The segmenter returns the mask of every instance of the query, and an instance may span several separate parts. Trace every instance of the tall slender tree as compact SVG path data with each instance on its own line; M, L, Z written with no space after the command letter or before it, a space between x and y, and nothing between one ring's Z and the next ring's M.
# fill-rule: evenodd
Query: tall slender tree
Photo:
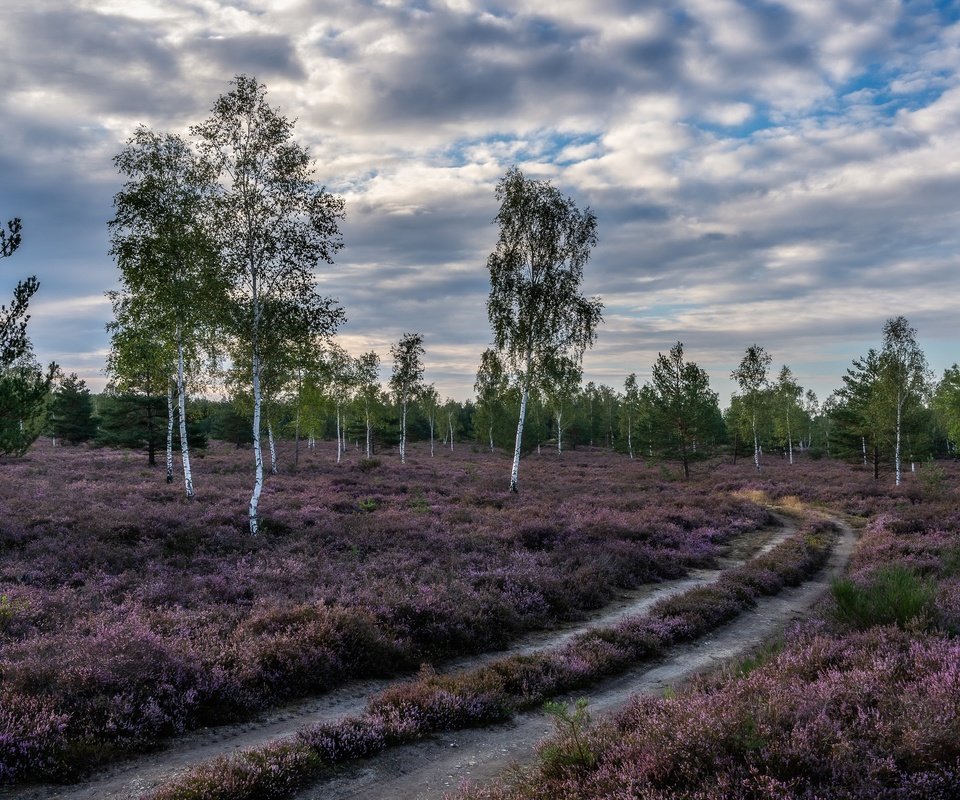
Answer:
M711 390L707 373L694 362L685 361L682 342L677 342L666 355L660 353L652 369L652 383L657 411L664 423L664 428L670 432L669 441L681 460L685 478L690 476L689 462L691 444L708 430L716 412L717 404L717 394Z
M584 268L597 241L595 214L589 209L582 211L548 182L528 179L516 167L509 169L497 186L496 193L500 208L495 220L500 230L498 242L487 263L491 284L487 307L497 353L515 376L522 391L509 490L517 492L524 420L531 389L540 385L546 365L563 355L578 364L586 348L592 345L602 316L602 302L597 298L588 299L581 294Z
M630 459L634 459L633 436L634 425L639 415L640 397L640 392L635 373L631 373L625 380L624 387L624 412L621 416L621 425L625 430L627 438L627 446Z
M582 368L578 362L564 356L560 356L547 365L544 372L543 389L543 394L545 402L553 414L558 455L563 453L563 433L565 424L569 425L569 420L565 421L565 413L576 395L582 379Z
M234 333L245 343L251 355L251 380L253 395L253 440L255 480L247 514L252 535L258 532L258 507L263 484L263 463L261 447L261 387L263 339L270 321L264 315L270 301L303 306L316 316L312 328L330 335L344 318L342 310L330 299L318 296L315 269L320 262L330 263L342 244L338 225L344 214L343 200L328 193L313 180L313 164L307 150L293 140L293 123L268 104L264 84L241 74L234 79L231 90L218 98L208 119L191 130L199 140L200 151L219 176L215 205L220 253L228 272L231 291L229 322Z
M893 406L895 413L895 482L898 487L902 479L901 455L905 412L911 404L917 403L927 392L931 378L925 355L916 340L916 331L902 315L886 321L883 331L883 346L880 356L883 375L883 388Z
M949 368L945 369L942 378L938 384L933 396L933 406L948 440L950 449L955 453L960 445L960 367L955 363Z
M761 347L755 344L748 347L738 368L731 373L732 379L736 381L742 392L742 401L749 416L754 445L754 461L756 470L761 471L760 442L758 428L758 420L764 400L765 391L768 385L768 371L773 358Z
M494 429L498 416L503 410L504 399L509 383L505 368L495 349L488 348L483 352L475 380L474 389L477 394L477 409L479 417L486 423L487 435L490 451L494 451Z
M337 441L337 463L341 462L342 456L346 449L346 429L345 410L352 394L358 384L359 378L357 369L358 364L344 349L334 342L330 342L326 347L324 354L324 363L328 376L331 398L335 412L335 429Z
M141 125L113 161L126 182L114 198L115 215L109 224L111 235L111 251L121 271L123 291L110 293L116 315L122 312L128 318L118 324L146 326L175 353L172 385L168 385L168 480L173 479L169 446L172 441L174 393L177 398L182 462L186 497L193 498L194 489L186 422L187 373L196 374L202 351L214 341L209 324L224 303L226 287L210 231L210 203L213 193L213 173L208 163L199 158L190 144L179 135L155 132ZM118 337L113 344L119 346L126 340Z
M804 395L803 411L806 417L808 428L805 447L809 449L813 446L813 433L814 423L820 412L820 406L817 395L812 389L807 389Z
M422 387L419 394L419 402L428 423L430 442L430 449L431 457L435 456L435 430L437 415L439 408L439 394L433 383Z
M380 401L381 389L379 374L380 359L376 351L369 351L360 355L354 362L355 388L357 398L362 406L365 424L366 444L366 458L371 458L373 454L373 422L375 413Z
M417 333L404 333L396 345L391 345L390 351L393 361L393 371L389 382L394 401L401 409L400 452L401 463L405 463L406 451L406 438L408 405L422 390L422 378L424 370L423 359L424 351L422 335Z
M56 363L51 363L45 374L35 360L26 329L30 317L27 311L30 300L39 288L39 283L34 275L16 284L10 306L0 306L0 454L22 455L42 432L45 422L47 396L52 382L58 371ZM0 258L10 257L22 243L22 225L19 217L8 222L9 234L0 227Z
M778 415L777 426L787 443L788 459L790 464L794 464L793 453L793 426L796 422L800 412L800 399L804 391L796 381L791 370L787 365L783 365L773 388Z

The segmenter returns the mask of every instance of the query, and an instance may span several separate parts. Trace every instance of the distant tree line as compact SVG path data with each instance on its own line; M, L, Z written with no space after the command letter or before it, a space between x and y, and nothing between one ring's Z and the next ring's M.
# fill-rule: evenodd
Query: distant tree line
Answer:
M853 361L838 389L821 403L786 364L771 378L772 356L752 343L731 376L739 389L722 413L708 376L679 342L657 357L644 384L631 372L620 389L582 380L582 360L602 321L602 302L581 293L585 267L598 240L598 219L551 185L510 168L496 187L498 239L487 261L492 347L480 354L472 401L443 399L424 379L426 348L422 334L406 332L389 348L389 381L381 381L381 355L374 351L350 354L335 339L346 315L335 300L319 293L317 271L340 250L344 203L315 182L309 152L293 139L294 124L267 104L265 86L241 74L188 137L138 128L114 160L124 180L110 225L111 251L120 271L120 288L107 293L113 305L107 391L94 398L80 378L36 365L26 332L28 302L39 286L32 276L17 285L11 305L0 308L0 453L22 453L42 431L61 443L89 442L144 450L151 465L165 452L166 480L172 482L179 462L187 498L195 494L191 453L212 437L252 448L254 480L246 517L252 534L258 531L258 505L266 475L281 470L276 440L293 439L293 469L303 446L312 451L322 439L334 442L337 463L352 448L366 458L394 445L405 462L408 440L430 441L430 454L460 442L512 452L509 489L518 491L520 458L533 450L602 447L636 458L677 461L686 478L696 462L725 451L735 459L750 454L758 472L772 455L793 463L796 452L861 461L878 475L890 464L898 485L907 466L935 455L955 453L960 431L960 371L955 364L935 383L913 329L903 316L886 321L880 347ZM0 257L11 256L21 243L21 221L13 219L0 234Z

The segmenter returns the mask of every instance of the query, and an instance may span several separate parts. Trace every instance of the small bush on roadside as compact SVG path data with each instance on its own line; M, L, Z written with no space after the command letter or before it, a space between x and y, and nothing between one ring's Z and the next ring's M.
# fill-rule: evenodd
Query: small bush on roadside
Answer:
M579 698L571 710L565 702L549 701L544 704L544 711L553 719L556 735L538 748L541 772L545 775L557 777L569 772L577 772L589 770L595 767L598 759L597 753L588 745L587 734L591 724L591 719L587 709L588 702L586 698Z
M879 625L896 625L902 628L909 626L920 628L929 626L933 620L936 596L936 586L931 580L921 578L911 570L895 564L884 566L878 569L867 584L860 584L848 578L839 579L833 582L832 589L836 619L856 629L865 629Z

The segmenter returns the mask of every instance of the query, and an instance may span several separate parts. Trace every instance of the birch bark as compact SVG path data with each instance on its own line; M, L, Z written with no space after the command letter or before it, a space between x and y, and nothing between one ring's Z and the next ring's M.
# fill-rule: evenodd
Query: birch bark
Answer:
M192 477L186 421L184 363L183 342L178 328L177 334L178 344L178 361L177 384L179 407L179 425L181 445L181 450L186 498L194 499L194 489Z
M168 410L167 427L166 454L166 483L173 483L173 450L172 443L173 439L174 421L173 387L172 381L167 380L167 406Z

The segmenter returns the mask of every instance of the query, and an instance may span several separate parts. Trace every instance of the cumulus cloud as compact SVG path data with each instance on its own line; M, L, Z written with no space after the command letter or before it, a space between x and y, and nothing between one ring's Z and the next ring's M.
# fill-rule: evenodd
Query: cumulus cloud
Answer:
M318 160L318 179L347 199L346 248L318 275L324 291L338 298L350 318L342 333L347 346L382 351L404 331L421 330L426 336L428 375L446 395L469 396L480 352L491 340L485 317L486 257L496 239L494 185L511 163L553 183L598 214L601 240L587 269L586 291L604 296L607 320L586 363L587 377L620 387L626 371L646 375L655 356L680 338L726 391L724 380L745 346L757 340L823 396L837 385L844 365L878 340L885 317L903 312L945 359L958 337L951 306L960 247L960 26L948 6L933 1L853 0L747 2L743 0L564 0L552 3L457 0L396 1L268 0L14 0L0 31L0 56L7 92L0 128L1 215L24 217L25 247L4 265L4 280L35 272L42 278L31 332L40 358L76 359L88 371L107 345L103 328L110 309L90 300L117 283L104 229L119 182L111 161L137 123L181 131L203 118L233 76L243 71L267 83L271 102L297 121L297 136Z

